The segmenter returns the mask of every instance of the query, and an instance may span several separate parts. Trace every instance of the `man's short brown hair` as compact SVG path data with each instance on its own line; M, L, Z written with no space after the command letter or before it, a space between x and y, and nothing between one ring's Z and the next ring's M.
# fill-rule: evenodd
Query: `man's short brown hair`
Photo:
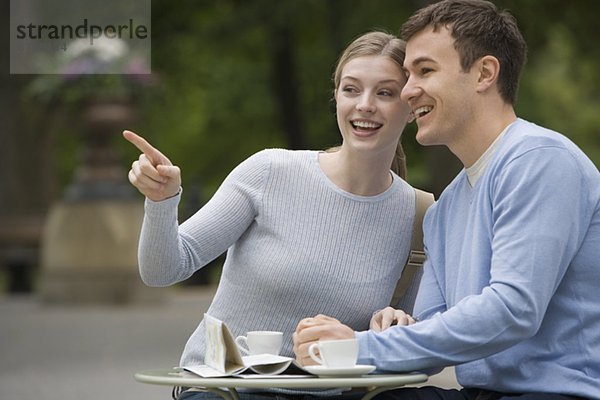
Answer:
M520 76L526 60L527 46L513 16L505 10L500 11L493 3L483 0L443 0L418 10L404 23L401 29L401 38L407 41L419 32L429 27L436 31L441 27L447 27L455 40L455 47L459 54L461 65L464 71L468 71L477 60L484 56L489 55L496 57L500 64L500 72L498 82L499 92L505 102L515 105L516 101Z

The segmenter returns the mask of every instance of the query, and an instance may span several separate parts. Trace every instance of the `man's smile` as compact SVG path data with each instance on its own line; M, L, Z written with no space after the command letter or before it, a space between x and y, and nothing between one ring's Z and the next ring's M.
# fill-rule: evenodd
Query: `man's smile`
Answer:
M413 111L413 113L414 117L418 119L424 116L433 110L433 106L421 106L417 108Z

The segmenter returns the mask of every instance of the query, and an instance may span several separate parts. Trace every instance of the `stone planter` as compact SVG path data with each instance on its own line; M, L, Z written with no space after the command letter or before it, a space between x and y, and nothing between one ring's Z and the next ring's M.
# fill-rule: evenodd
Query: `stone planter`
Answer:
M42 235L41 262L38 290L42 300L49 303L127 303L135 301L156 301L161 299L163 291L145 287L138 276L137 249L140 229L143 217L143 199L131 186L127 180L127 171L119 164L119 156L111 144L125 128L129 127L135 116L131 104L120 102L93 102L85 105L81 114L83 146L79 165L74 174L73 182L67 187L62 200L51 207Z

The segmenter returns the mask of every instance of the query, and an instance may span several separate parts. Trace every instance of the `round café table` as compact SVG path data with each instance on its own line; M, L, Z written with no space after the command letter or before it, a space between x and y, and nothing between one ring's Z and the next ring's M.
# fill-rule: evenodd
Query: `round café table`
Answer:
M262 389L267 388L289 388L296 389L319 388L323 389L332 388L364 388L366 392L362 400L369 400L379 393L409 384L421 383L427 381L428 375L421 373L391 374L376 374L357 376L333 377L320 377L309 375L298 377L241 378L237 377L204 378L198 375L176 368L170 369L159 369L142 371L134 374L134 378L140 382L150 384L201 388L219 395L226 400L239 400L237 389L244 388Z

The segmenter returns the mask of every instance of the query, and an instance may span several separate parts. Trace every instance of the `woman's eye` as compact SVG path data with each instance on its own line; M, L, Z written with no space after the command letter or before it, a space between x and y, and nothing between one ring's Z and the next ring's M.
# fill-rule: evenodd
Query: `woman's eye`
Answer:
M354 96L354 95L358 94L358 90L356 87L352 86L344 86L341 91L348 95Z
M393 96L393 92L390 90L381 90L377 93L380 95L385 96Z
M428 73L433 71L433 69L429 68L421 68L421 75L425 75L428 74Z

